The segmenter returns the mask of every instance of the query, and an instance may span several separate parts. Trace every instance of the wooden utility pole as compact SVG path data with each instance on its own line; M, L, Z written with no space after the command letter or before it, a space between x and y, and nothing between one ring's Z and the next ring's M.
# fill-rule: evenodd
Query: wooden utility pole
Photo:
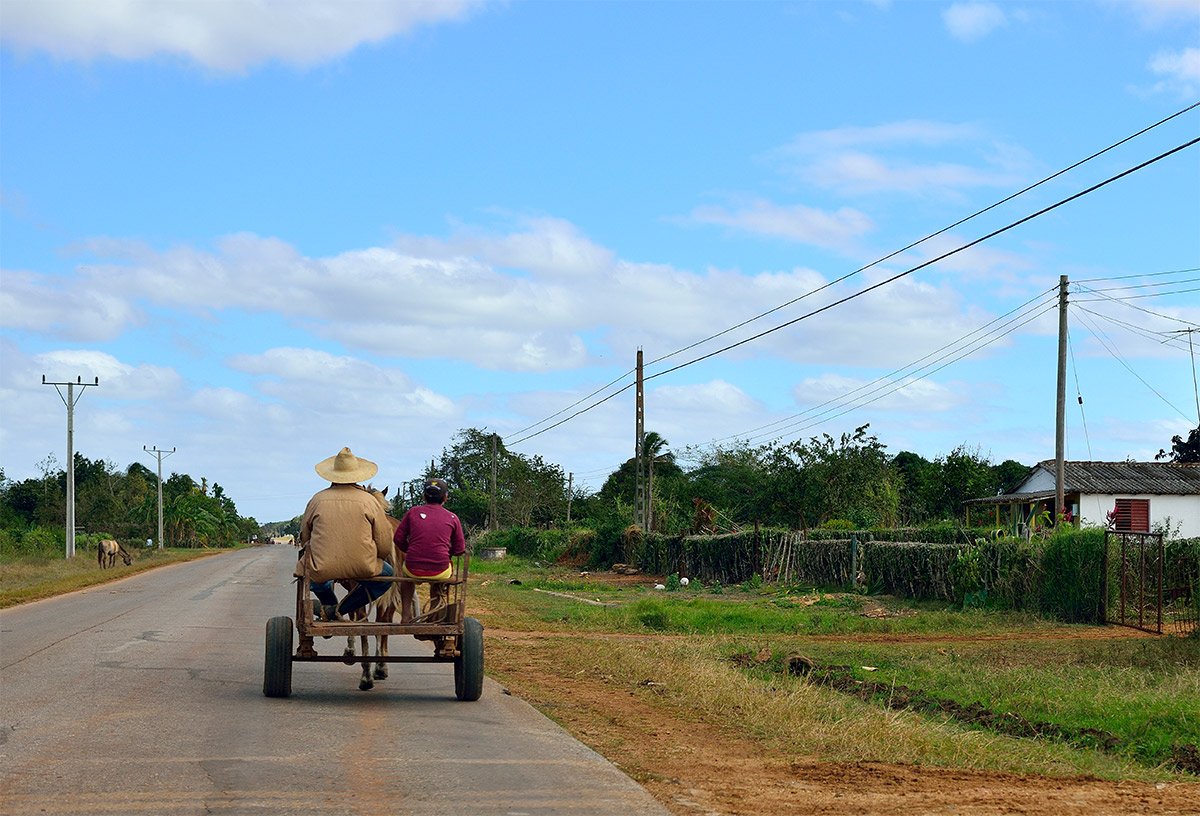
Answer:
M144 446L144 451L155 455L157 459L157 466L158 486L157 490L158 510L158 522L157 526L158 542L158 550L164 549L164 539L162 473L161 463L164 456L168 456L177 451L174 447L169 451Z
M636 359L636 410L635 448L636 494L635 504L636 512L636 524L643 532L647 532L647 523L645 502L646 494L645 476L643 456L644 432L643 351L638 347Z
M489 510L489 530L498 530L497 503L497 435L492 433L491 440L491 462L490 485Z
M75 483L73 433L73 418L74 408L86 387L98 386L98 377L94 377L94 383L82 383L81 376L74 382L48 382L43 374L41 384L54 385L67 409L67 484L65 534L65 559L73 558L75 554ZM74 393L76 385L80 388L79 396ZM60 387L65 385L67 390L65 396Z
M1061 274L1059 286L1059 317L1056 414L1056 462L1055 525L1063 518L1066 512L1065 501L1065 415L1066 393L1068 277Z

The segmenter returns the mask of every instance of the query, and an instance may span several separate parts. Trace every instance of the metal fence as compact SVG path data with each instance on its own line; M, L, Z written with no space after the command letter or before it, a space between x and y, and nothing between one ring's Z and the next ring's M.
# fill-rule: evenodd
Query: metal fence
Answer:
M1105 537L1104 585L1101 597L1105 605L1104 619L1108 622L1162 634L1191 635L1200 625L1200 564L1183 553L1168 553L1161 533L1107 530Z

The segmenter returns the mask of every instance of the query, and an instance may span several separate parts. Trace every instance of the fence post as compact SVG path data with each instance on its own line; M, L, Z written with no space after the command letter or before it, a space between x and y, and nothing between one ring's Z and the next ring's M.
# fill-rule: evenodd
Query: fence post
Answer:
M858 542L857 535L853 534L851 540L851 555L850 586L852 590L857 588L858 582L857 578L858 574Z

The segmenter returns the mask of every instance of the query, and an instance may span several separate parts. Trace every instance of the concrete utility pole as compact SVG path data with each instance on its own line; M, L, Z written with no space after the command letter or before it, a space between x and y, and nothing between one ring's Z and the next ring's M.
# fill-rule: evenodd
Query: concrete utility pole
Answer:
M158 487L157 491L158 509L158 549L162 550L164 546L163 499L162 485L163 485L161 464L163 456L168 456L177 451L174 447L168 451L144 446L144 451L155 455L157 459L157 465Z
M66 406L67 412L67 483L65 536L65 559L73 558L75 554L75 481L73 435L73 418L74 408L86 387L98 386L98 377L94 377L94 383L83 383L80 376L75 382L48 382L43 374L41 384L54 386ZM74 394L77 385L80 389L79 395ZM66 394L61 390L61 386L66 386Z
M1056 525L1066 512L1065 501L1065 415L1066 393L1068 277L1061 274L1059 286L1059 327L1057 373L1056 426L1056 491L1054 524Z
M643 454L644 456L644 411L643 350L638 348L636 358L636 385L635 458L636 480L636 524L643 532L647 532L647 522L645 502L646 491Z
M493 433L491 437L491 462L490 485L489 508L489 529L494 531L498 529L497 500L497 442L498 436Z

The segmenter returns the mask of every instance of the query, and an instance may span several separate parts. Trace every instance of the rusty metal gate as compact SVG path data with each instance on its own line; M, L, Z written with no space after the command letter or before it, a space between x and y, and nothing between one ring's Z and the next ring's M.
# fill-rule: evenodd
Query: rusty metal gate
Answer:
M1184 560L1166 558L1162 533L1122 531L1108 529L1105 536L1102 601L1105 605L1104 621L1162 634L1188 634L1196 630L1200 617L1196 565Z

